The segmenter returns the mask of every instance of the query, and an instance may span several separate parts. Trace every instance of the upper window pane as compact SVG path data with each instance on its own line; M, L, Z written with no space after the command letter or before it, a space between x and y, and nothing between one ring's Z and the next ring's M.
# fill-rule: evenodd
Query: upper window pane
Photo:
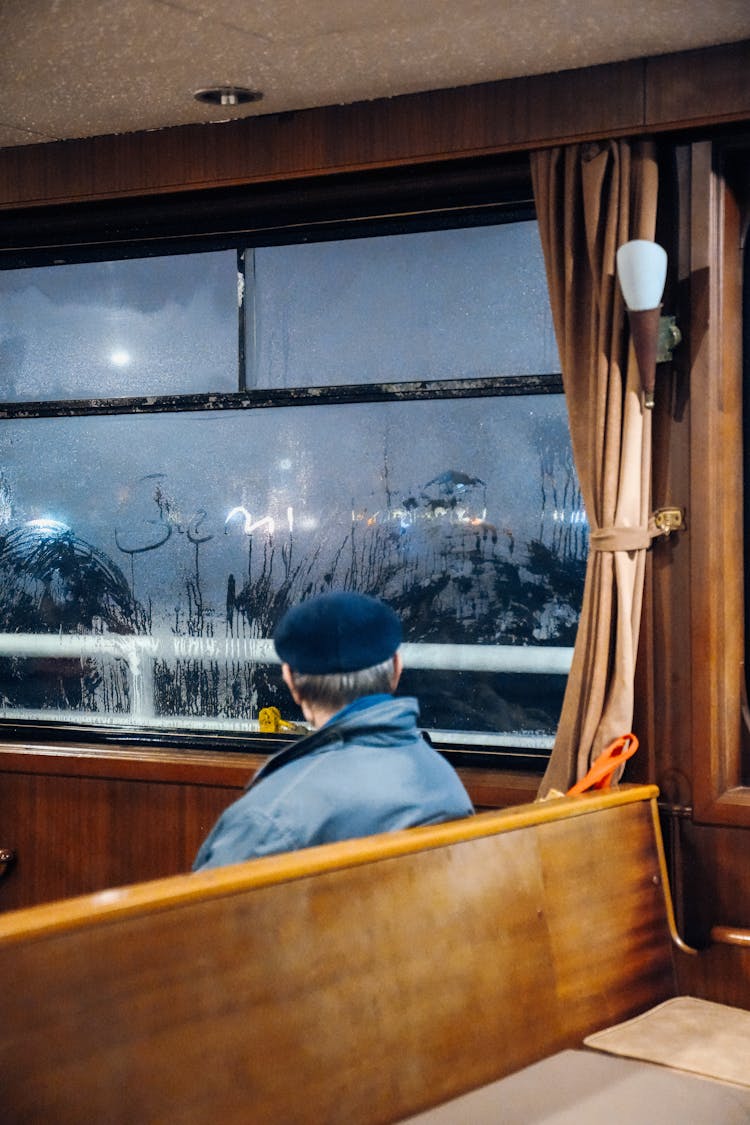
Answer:
M536 221L260 248L247 253L248 387L277 388L552 373L560 370L550 310L542 253Z
M237 268L235 250L227 251L0 271L0 400L7 401L58 400L233 391L238 389Z

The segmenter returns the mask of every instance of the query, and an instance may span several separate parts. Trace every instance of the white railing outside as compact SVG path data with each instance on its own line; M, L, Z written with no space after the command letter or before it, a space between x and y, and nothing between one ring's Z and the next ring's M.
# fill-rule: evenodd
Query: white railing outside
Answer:
M149 636L128 634L0 634L0 657L41 658L84 658L102 655L123 660L129 669L131 687L131 720L140 724L167 729L186 729L247 732L258 729L257 721L219 717L201 718L154 715L153 660L172 661L182 659L241 661L251 664L279 664L271 638ZM557 675L568 675L574 650L569 647L405 643L401 648L404 664L409 669ZM460 732L461 741L482 743L486 745L513 745L548 748L552 740L548 735L510 734L492 734L480 732ZM27 709L5 706L0 713L7 718L39 718L71 722L71 712ZM98 725L123 725L127 716L96 713L91 714ZM439 737L449 732L432 732Z

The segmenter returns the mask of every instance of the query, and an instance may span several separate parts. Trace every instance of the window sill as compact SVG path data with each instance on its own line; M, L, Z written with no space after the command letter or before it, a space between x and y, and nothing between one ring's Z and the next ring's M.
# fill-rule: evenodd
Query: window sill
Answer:
M37 774L185 784L198 786L243 788L269 756L261 753L230 753L196 749L174 750L126 745L104 747L84 744L55 744L41 742L7 742L0 744L0 773ZM463 766L457 770L477 809L497 808L526 803L535 799L539 783L538 775L523 772Z

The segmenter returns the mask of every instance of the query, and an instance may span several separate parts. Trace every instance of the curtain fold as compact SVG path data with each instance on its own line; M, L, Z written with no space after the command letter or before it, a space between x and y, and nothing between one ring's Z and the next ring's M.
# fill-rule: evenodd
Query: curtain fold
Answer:
M560 355L574 458L590 527L590 545L579 628L555 744L539 793L541 798L552 789L567 791L610 741L632 729L635 664L639 633L646 550L650 541L651 413L642 406L637 368L625 328L625 308L616 283L615 256L618 246L633 238L654 239L658 178L655 145L647 141L614 140L553 148L532 153L532 178L556 335Z

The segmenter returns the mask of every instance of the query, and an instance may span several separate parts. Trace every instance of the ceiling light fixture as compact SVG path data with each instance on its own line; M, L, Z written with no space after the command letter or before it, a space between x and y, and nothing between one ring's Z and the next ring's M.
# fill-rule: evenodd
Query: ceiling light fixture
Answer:
M243 87L226 85L199 89L193 93L194 98L201 102L222 107L235 107L243 104L260 101L263 97L263 92Z

